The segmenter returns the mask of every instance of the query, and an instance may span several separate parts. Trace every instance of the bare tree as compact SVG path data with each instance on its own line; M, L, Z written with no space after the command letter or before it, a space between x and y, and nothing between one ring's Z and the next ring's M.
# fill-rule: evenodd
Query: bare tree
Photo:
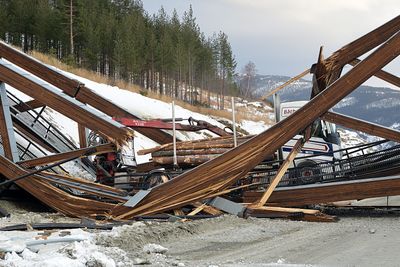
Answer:
M254 80L255 76L257 72L256 66L254 62L250 61L244 66L244 67L242 71L245 77L244 78L245 84L242 84L242 93L244 97L248 97L252 95L253 91L256 88L252 88L252 83Z

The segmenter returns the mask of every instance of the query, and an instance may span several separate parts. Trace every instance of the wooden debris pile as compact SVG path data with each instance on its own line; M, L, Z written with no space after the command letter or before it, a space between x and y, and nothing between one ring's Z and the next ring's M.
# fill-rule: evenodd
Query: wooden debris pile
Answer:
M179 166L196 166L206 162L234 148L234 141L232 136L226 136L220 137L190 141L176 142L176 148L177 162ZM160 165L169 165L173 164L173 143L167 144L148 149L139 150L137 154L142 155L151 153L152 161ZM254 136L249 135L248 136L238 137L236 142L240 145Z
M173 211L178 216L183 214L191 216L203 211L209 214L218 214L222 212L212 207L210 203L214 203L220 210L243 216L249 215L270 217L272 216L330 221L334 219L317 211L287 208L281 206L296 206L312 198L313 189L304 188L296 197L288 192L278 201L276 186L279 182L288 165L310 135L310 127L315 120L324 116L341 121L340 117L327 113L332 107L375 74L400 54L400 15L391 21L334 53L334 55L324 60L321 52L316 65L312 70L316 78L316 83L311 100L294 114L259 135L239 138L239 145L235 148L231 139L222 137L213 140L178 143L178 149L181 162L194 165L205 162L167 182L129 197L121 190L68 176L43 172L33 174L15 182L22 188L50 207L70 216L115 220L126 220ZM84 104L88 104L110 116L133 116L114 104L102 98L80 84L75 82L29 58L20 53L15 53L6 45L0 43L0 56L16 64L52 84L63 91L52 90L30 79L5 62L0 62L0 80L15 87L43 104L51 107L78 122L82 128L90 128L116 143L122 142L131 135L129 130L116 123L112 123L105 118L90 112ZM300 140L280 169L268 188L245 204L230 202L219 197L230 191L232 186L263 160L298 134L304 135L304 139ZM171 141L171 137L162 131L143 129L143 133L164 145L141 153L152 153L153 159L163 164L171 164L171 145L166 143ZM9 155L0 156L0 174L11 181L31 172L12 160ZM340 77L343 67L374 48L377 49L344 75ZM393 179L385 182L378 194L386 196L388 187L400 188L400 179ZM60 159L53 157L39 161L38 165ZM383 131L386 137L394 136L398 141L398 133ZM321 192L314 197L319 201L325 202ZM185 213L181 208L191 206L191 211ZM366 187L357 184L362 192L367 191ZM281 207L270 207L271 200ZM3 122L0 126L4 130L7 125ZM354 194L348 194L345 199L352 198ZM376 134L383 130L375 128ZM342 196L335 191L338 199ZM366 126L358 122L359 127ZM69 157L63 154L60 158Z

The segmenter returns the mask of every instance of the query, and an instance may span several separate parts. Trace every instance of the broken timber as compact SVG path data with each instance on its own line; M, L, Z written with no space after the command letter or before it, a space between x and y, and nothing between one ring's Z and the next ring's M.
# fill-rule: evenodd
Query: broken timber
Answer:
M85 104L87 104L101 111L110 116L123 117L127 118L140 119L117 105L93 92L78 81L69 78L55 70L48 67L42 63L30 57L0 41L0 57L4 58L31 73L59 88L69 96ZM141 133L160 144L168 143L172 141L172 136L158 129L148 129L138 128L137 131ZM29 86L24 89L34 91Z
M179 207L191 202L207 198L209 195L217 193L241 178L251 169L255 167L266 156L272 153L326 112L342 99L381 69L400 54L400 32L396 34L400 27L399 16L395 25L396 30L387 35L387 39L396 32L390 39L352 69L316 96L308 103L286 119L273 126L269 129L235 148L212 160L179 176L172 180L155 188L142 200L138 206L131 210L124 207L116 207L112 212L120 219L128 218L140 214L151 214ZM344 61L353 59L337 54L337 59ZM375 42L370 49L380 44ZM345 49L346 53L355 54L352 52ZM372 46L369 42L367 46Z

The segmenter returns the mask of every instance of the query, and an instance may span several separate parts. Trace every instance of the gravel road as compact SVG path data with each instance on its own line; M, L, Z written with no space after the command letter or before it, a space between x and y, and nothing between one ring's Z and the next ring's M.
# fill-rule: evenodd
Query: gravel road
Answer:
M120 263L121 256L114 253L106 253L115 249L122 249L130 260L119 266L130 266L134 263L142 262L154 266L233 266L385 266L399 266L400 258L400 217L399 212L378 212L367 209L350 213L345 210L333 209L339 215L340 221L335 223L315 223L274 219L259 219L255 218L243 219L233 216L226 215L217 218L183 222L140 222L115 228L112 232L98 231L93 242L109 257ZM0 226L4 226L19 223L54 222L73 222L78 220L67 218L59 214L29 212L10 206L6 206L6 202L0 202L1 206L13 211L11 218L0 218ZM152 253L146 253L145 247L150 244L156 247L160 245L168 250L162 254Z
M212 265L225 266L289 266L293 265L320 266L398 266L400 259L399 251L400 241L400 221L398 217L370 218L366 217L352 218L342 218L338 223L313 223L263 219L249 219L245 220L227 216L216 221L204 222L199 233L194 234L165 242L160 243L169 249L169 255L180 260L188 266L208 266Z

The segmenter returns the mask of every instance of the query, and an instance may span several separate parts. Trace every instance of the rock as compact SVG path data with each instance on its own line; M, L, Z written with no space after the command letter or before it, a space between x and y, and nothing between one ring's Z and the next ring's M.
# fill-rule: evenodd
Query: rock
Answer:
M179 267L185 267L185 264L181 262L180 262L176 265Z
M140 258L136 257L138 258L134 258L133 263L135 265L143 265L150 264L150 261L148 259L144 259Z
M374 229L370 229L369 232L371 234L375 234L376 230Z
M148 244L143 247L143 251L149 254L152 253L165 254L168 250L168 249L160 245L156 244Z

